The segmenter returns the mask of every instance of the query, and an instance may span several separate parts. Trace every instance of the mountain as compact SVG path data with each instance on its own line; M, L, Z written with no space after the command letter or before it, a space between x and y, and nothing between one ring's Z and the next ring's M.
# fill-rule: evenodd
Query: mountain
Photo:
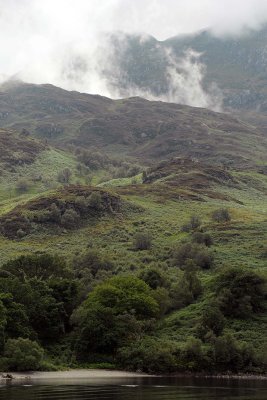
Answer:
M127 99L113 100L103 97L71 92L49 85L35 85L20 83L10 83L1 87L0 96L0 107L1 113L0 126L26 133L31 136L64 149L69 145L82 149L96 148L106 152L112 156L122 158L126 156L133 158L144 164L157 160L173 157L189 157L215 164L245 168L263 163L265 159L267 141L263 134L254 127L228 114L217 113L206 109L192 107L169 103L150 101L136 97Z
M267 77L266 73L267 61L267 25L260 30L256 31L251 30L240 36L215 37L209 29L194 34L177 36L164 41L158 41L154 38L135 35L113 35L111 42L114 48L114 58L113 63L119 68L120 73L108 69L108 74L112 76L112 84L124 94L131 92L131 88L138 88L142 91L156 96L161 95L167 95L172 89L173 82L168 80L168 67L174 67L180 73L182 66L181 60L185 58L185 53L192 50L200 54L192 63L191 69L197 61L205 66L205 70L198 70L204 75L203 86L206 91L212 83L216 84L222 93L225 108L237 110L255 110L266 113L267 109ZM186 73L190 72L190 64Z

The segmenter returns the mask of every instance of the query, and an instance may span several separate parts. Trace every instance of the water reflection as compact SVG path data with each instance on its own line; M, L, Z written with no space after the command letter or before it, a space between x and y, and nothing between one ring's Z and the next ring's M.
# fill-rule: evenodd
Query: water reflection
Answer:
M89 379L71 381L69 380L34 381L30 382L13 382L0 387L0 399L11 400L36 400L40 399L59 400L89 400L93 399L118 400L155 400L159 399L164 400L225 400L223 399L232 400L267 400L267 381L251 381L237 380L199 379L163 378L153 377L155 378L97 379Z

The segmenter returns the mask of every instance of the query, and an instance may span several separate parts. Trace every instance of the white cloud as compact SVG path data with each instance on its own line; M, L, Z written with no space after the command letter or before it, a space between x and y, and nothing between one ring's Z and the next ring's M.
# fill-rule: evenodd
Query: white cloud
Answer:
M38 83L47 82L70 89L103 94L112 96L108 83L99 75L99 66L107 61L106 55L109 50L104 46L102 33L117 31L132 33L143 33L152 35L161 40L182 33L192 32L210 26L216 35L235 34L241 33L244 27L257 28L267 19L267 0L261 0L82 0L0 0L0 76L10 76L15 75L27 81ZM79 67L81 72L85 67L89 73L78 75ZM102 55L98 48L104 48Z

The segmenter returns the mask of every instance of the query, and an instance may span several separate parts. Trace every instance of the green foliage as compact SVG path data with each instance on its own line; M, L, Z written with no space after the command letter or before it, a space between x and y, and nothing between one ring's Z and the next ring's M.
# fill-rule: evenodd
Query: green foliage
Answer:
M67 167L68 168L65 168L61 171L59 172L57 177L58 181L59 182L64 184L68 184L70 181L70 179L72 175L72 171Z
M91 207L97 210L101 210L102 208L102 200L101 196L99 192L92 192L88 199L88 203L89 207Z
M176 371L177 367L176 348L173 343L166 341L156 339L152 337L145 337L145 338L126 347L123 347L118 350L118 361L123 368L125 368L136 371L141 371L151 373L168 373Z
M198 232L194 232L191 239L193 243L195 243L209 247L213 244L213 241L211 235L208 233Z
M22 256L5 264L3 271L5 275L0 278L0 290L2 302L5 308L6 321L4 332L5 336L13 338L20 337L38 337L39 340L46 342L57 340L69 329L69 318L76 304L77 294L77 284L71 277L70 273L62 259L44 254L38 255Z
M91 277L95 278L99 271L112 271L114 267L113 263L107 256L103 255L98 251L94 249L91 249L74 258L73 263L75 274L79 279L83 279L86 281L91 280Z
M218 336L222 333L225 326L226 320L219 307L215 301L214 303L209 305L204 308L202 314L198 328L198 334L203 341L212 339L213 335Z
M20 338L16 339L9 339L6 343L2 362L6 365L7 369L13 371L22 371L37 370L40 368L43 358L44 354L44 350L39 346L37 342L27 339Z
M152 244L152 240L150 235L146 233L143 233L139 232L141 233L136 233L134 237L133 246L135 250L148 250L151 248Z
M182 226L181 231L184 232L188 232L193 231L200 227L201 223L201 219L196 215L192 215L187 223Z
M260 275L249 269L232 267L233 268L227 268L220 272L216 280L216 287L217 297L222 311L226 316L239 317L244 318L248 317L253 313L258 313L264 310L264 300L266 297L266 280Z
M209 361L207 357L201 341L201 340L198 339L194 337L189 337L188 339L181 350L180 357L180 368L192 371L194 371L207 367L207 365Z
M243 370L250 367L256 363L254 351L252 347L245 343L239 342L236 341L233 336L229 334L224 335L219 337L215 340L214 349L214 357L217 369L228 370L235 372L238 372L239 370Z
M70 271L67 266L63 258L61 257L44 253L46 254L39 254L23 255L13 260L8 261L7 263L2 266L2 270L6 271L11 274L23 280L27 280L29 278L36 278L44 280L55 277L63 277L70 276Z
M97 286L90 294L75 314L73 320L78 325L79 338L77 344L77 352L79 357L88 357L90 352L111 354L121 345L126 342L133 340L142 331L143 325L142 321L151 319L156 316L159 311L159 307L152 295L151 289L141 280L132 276L117 276Z
M67 209L64 213L61 218L61 225L66 228L69 229L71 229L76 228L80 221L80 215L73 209Z
M154 267L148 267L140 273L140 278L145 282L153 289L157 289L158 287L162 287L166 285L166 280L164 276L160 270L158 268Z
M172 305L174 309L181 308L194 302L202 293L202 286L201 282L198 277L196 269L193 264L189 263L182 276L178 282L172 286L171 291Z
M210 269L213 263L213 259L212 255L209 251L206 246L198 244L193 243L184 243L174 249L173 254L173 265L180 267L185 267L187 262L190 260L197 266L204 269Z
M222 208L215 210L212 214L212 219L216 222L220 223L229 222L231 219L231 217L228 209L224 208Z

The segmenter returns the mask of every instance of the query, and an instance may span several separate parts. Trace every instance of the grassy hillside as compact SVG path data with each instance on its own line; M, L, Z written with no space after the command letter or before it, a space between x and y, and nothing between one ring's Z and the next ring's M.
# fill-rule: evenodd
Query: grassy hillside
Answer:
M267 206L266 144L264 138L258 131L230 116L195 108L132 99L114 102L110 100L71 93L66 95L72 101L77 96L84 101L98 102L90 117L98 121L98 128L82 119L73 120L82 124L76 132L69 129L73 111L63 119L66 131L50 141L38 138L36 133L26 132L35 125L25 125L20 133L5 128L0 131L0 140L3 145L0 155L1 170L0 183L0 369L25 368L26 355L33 355L34 364L27 364L27 368L41 369L98 365L156 372L190 371L266 373L267 291ZM22 90L61 94L65 99L65 92L54 88L23 85ZM15 359L13 346L23 349L23 360ZM70 138L81 142L85 149L67 145ZM22 117L26 117L29 104L27 99ZM92 152L89 142L94 139L96 148ZM57 112L47 118L59 118ZM35 124L37 120L31 118L29 124ZM94 114L100 107L102 115Z

